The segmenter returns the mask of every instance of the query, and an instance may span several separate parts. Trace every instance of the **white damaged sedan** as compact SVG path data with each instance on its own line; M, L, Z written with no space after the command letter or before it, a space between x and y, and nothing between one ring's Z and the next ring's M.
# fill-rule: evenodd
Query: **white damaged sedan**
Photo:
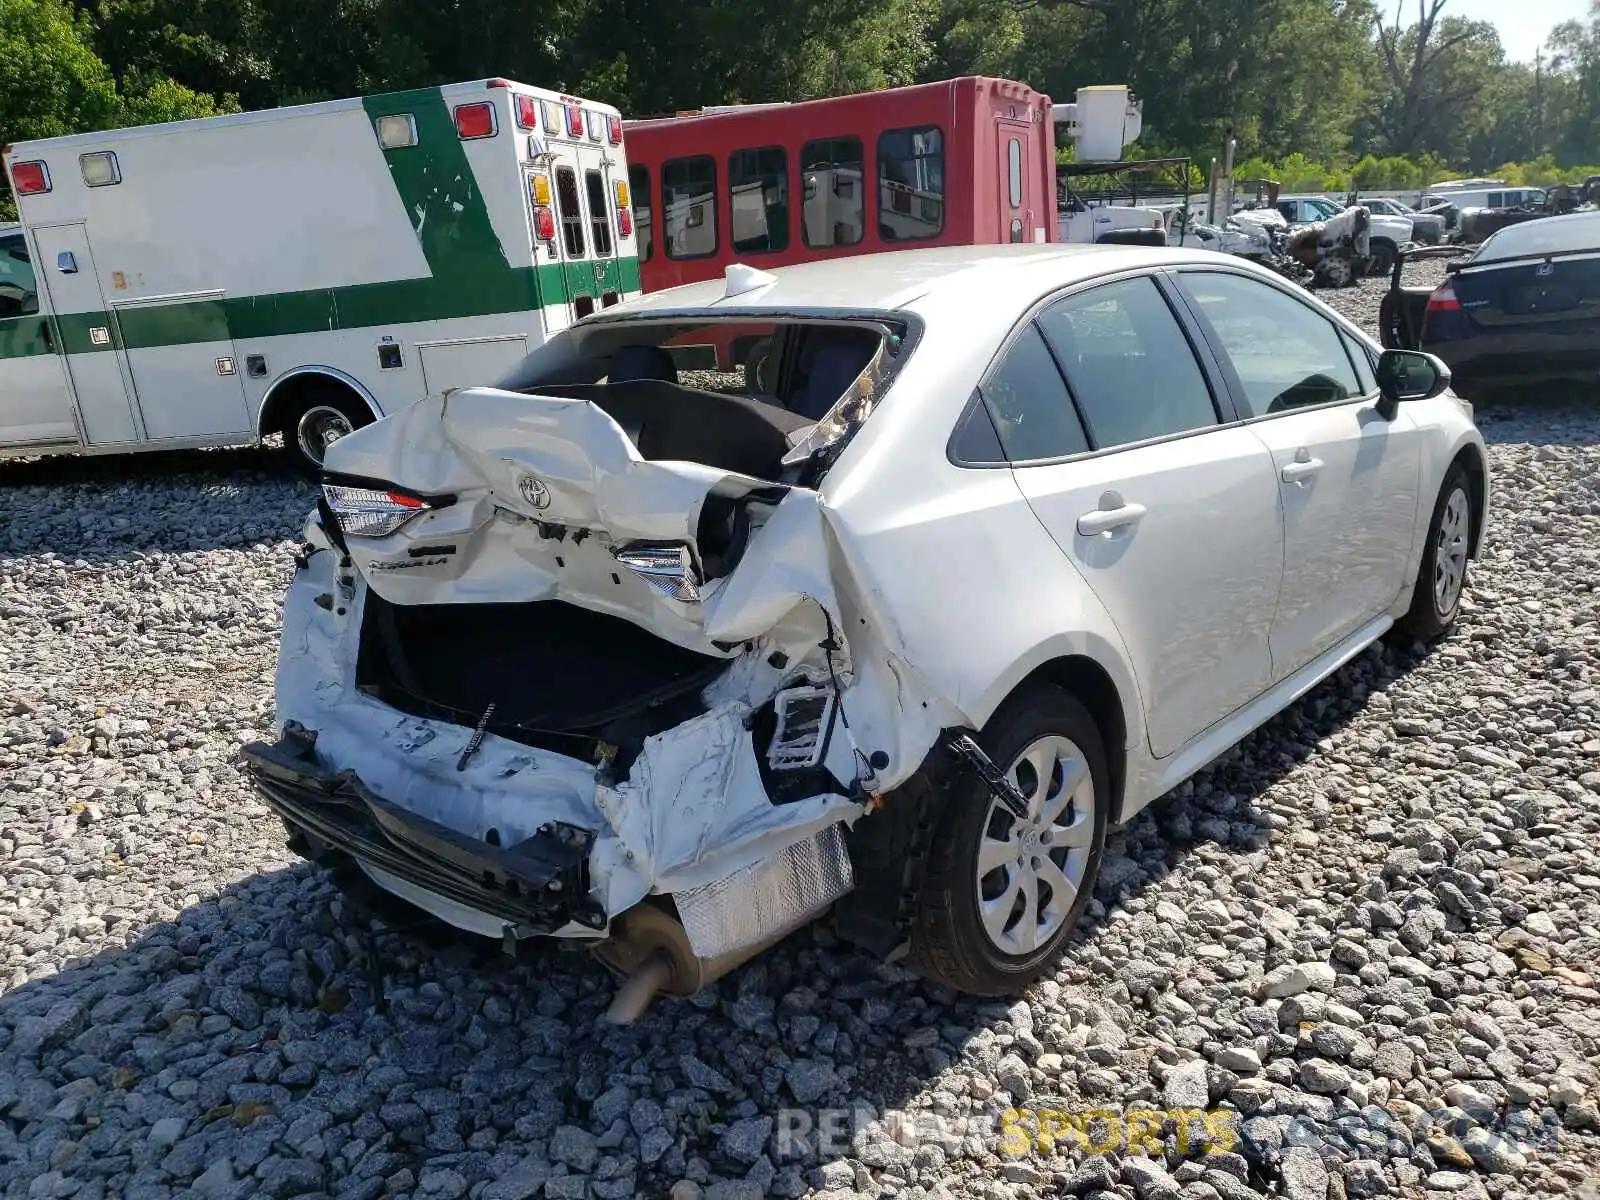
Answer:
M628 978L613 1015L626 1020L658 989L687 994L830 908L844 937L966 993L1006 995L1046 971L1090 899L1107 830L1180 783L1395 626L1428 641L1452 625L1485 524L1490 491L1483 440L1438 359L1379 347L1303 291L1240 259L1180 249L1015 246L928 249L814 263L661 292L586 319L537 350L497 386L452 389L347 436L328 450L323 494L286 600L276 695L281 737L245 748L247 765L298 851L469 931L506 942L547 935L590 946Z

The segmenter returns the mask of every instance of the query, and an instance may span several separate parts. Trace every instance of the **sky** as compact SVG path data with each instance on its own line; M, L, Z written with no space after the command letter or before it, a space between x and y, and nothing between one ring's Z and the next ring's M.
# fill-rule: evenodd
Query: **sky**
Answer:
M1566 20L1585 16L1589 9L1589 0L1449 0L1442 15L1489 21L1496 25L1508 57L1514 61L1531 61L1554 26ZM1406 0L1404 10L1408 23L1415 20L1415 0ZM1395 0L1378 0L1381 8L1393 14Z

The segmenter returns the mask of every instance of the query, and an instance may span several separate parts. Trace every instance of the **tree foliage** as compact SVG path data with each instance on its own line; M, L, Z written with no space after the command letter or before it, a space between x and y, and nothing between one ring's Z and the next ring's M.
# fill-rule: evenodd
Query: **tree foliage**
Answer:
M1482 171L1521 161L1556 172L1595 157L1600 143L1600 0L1586 17L1555 28L1539 64L1509 63L1493 26L1458 18L1447 0L693 0L675 7L652 0L11 0L0 0L0 141L500 75L608 100L632 115L646 115L717 103L795 100L975 73L1013 77L1064 100L1085 84L1126 82L1145 102L1144 154L1189 153L1206 164L1232 129L1241 154L1306 176L1366 186L1416 187L1445 171Z

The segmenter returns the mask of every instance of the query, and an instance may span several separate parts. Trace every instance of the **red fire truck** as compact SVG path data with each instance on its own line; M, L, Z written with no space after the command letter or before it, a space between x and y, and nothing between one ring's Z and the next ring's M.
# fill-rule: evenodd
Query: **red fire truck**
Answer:
M643 287L647 291L718 277L734 261L762 268L824 258L934 245L1054 241L1056 220L1055 155L1050 99L1017 82L983 77L965 77L937 83L789 104L734 106L624 123Z

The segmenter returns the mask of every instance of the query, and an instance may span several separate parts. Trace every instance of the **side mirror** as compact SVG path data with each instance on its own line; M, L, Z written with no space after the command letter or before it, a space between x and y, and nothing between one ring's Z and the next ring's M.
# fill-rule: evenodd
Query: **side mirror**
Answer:
M1450 385L1451 375L1447 366L1436 356L1418 351L1385 349L1380 356L1376 371L1380 395L1376 410L1385 420L1392 421L1397 414L1399 403L1403 401L1429 399L1442 394Z

